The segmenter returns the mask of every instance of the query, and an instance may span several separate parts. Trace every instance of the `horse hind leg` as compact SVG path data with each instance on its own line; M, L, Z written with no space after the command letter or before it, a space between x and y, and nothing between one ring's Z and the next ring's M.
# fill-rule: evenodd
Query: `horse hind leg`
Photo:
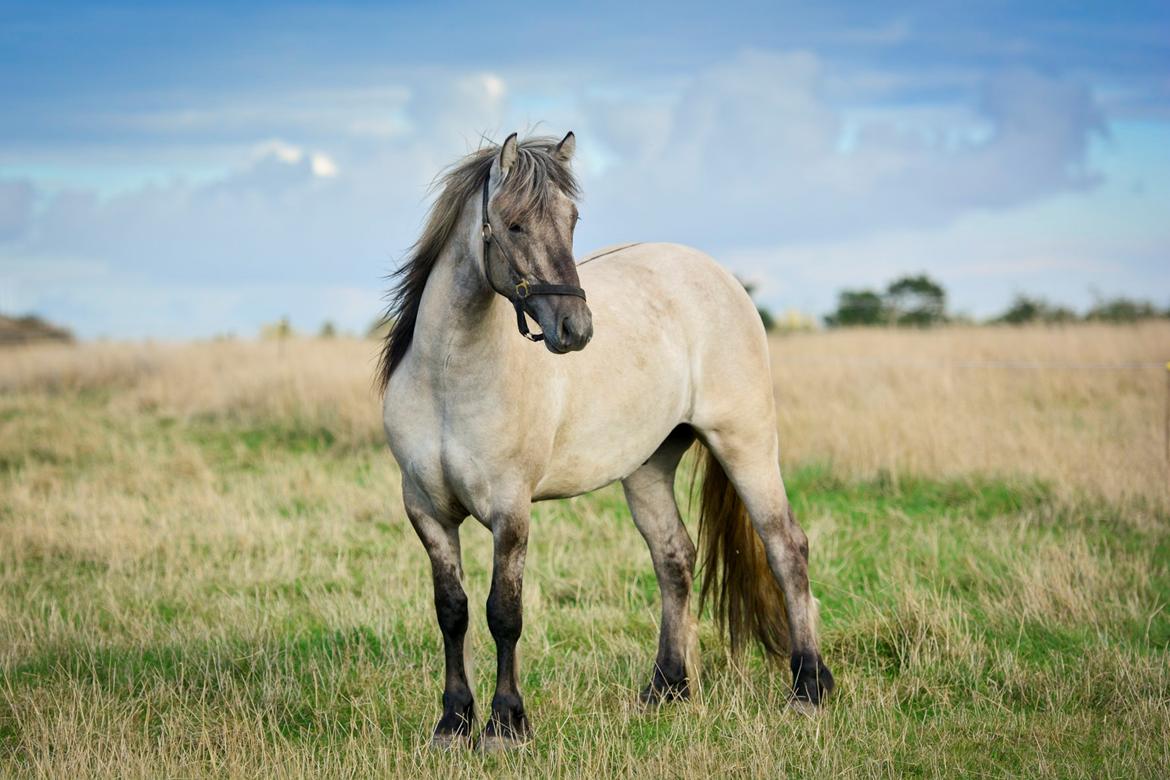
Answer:
M695 439L690 427L680 426L663 443L645 464L623 480L623 489L635 523L649 548L662 599L662 616L658 649L651 680L639 696L646 705L688 698L697 675L697 630L689 606L696 555L696 549L682 522L674 495L674 478L680 459Z
M788 500L779 468L778 441L774 428L759 425L757 421L744 420L739 425L727 425L705 436L706 443L745 506L753 527L763 544L770 571L783 593L789 631L790 664L793 676L793 704L798 708L819 705L834 687L833 676L820 655L816 633L817 605L809 587L808 566L809 550L807 536L797 523ZM723 475L707 473L706 479Z

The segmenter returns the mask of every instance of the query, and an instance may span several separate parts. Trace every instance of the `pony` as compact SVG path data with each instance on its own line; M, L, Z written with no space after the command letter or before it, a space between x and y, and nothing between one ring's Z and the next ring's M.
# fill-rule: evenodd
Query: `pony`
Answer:
M527 742L533 733L520 689L516 648L522 629L522 583L533 502L576 496L620 480L636 527L648 545L663 602L657 656L640 700L648 705L688 698L695 683L696 630L690 603L697 559L703 562L700 609L709 602L734 652L754 637L769 656L789 658L793 679L791 703L812 710L826 700L835 683L818 650L816 602L808 584L808 540L792 513L779 467L779 443L767 340L758 312L739 281L700 250L670 243L639 243L610 247L574 262L573 240L580 189L570 165L577 141L571 131L562 139L509 135L502 144L484 146L448 168L435 183L438 193L420 237L395 275L390 311L393 323L382 348L379 370L385 435L401 471L405 511L429 558L445 661L442 711L433 733L434 744L506 748ZM475 704L465 659L468 600L462 585L460 527L471 515L493 535L493 569L485 616L498 653L496 683L487 721L478 739ZM697 440L704 449L698 551L681 519L673 488L679 461Z

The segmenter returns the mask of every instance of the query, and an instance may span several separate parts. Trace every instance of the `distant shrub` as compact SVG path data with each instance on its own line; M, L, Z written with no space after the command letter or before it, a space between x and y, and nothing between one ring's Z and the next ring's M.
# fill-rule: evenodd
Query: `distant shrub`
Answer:
M52 324L37 316L31 314L19 317L9 317L0 315L0 346L8 346L50 341L70 343L75 339L70 329Z
M260 334L260 338L264 340L283 340L293 337L295 333L291 325L288 317L283 317L278 322L265 325L261 327Z
M331 339L336 337L337 333L336 327L334 325L331 321L325 321L319 330L318 337L324 339Z
M1159 311L1151 302L1120 297L1108 300L1098 300L1085 316L1085 320L1118 323L1128 323L1167 316L1170 312Z
M1017 295L1007 310L1002 314L992 319L991 323L1007 324L1049 323L1053 324L1073 322L1079 319L1075 311L1063 306L1051 304L1044 300L1023 295Z
M775 327L778 331L787 333L802 332L806 332L816 330L817 326L816 320L807 314L796 309L789 309L776 319Z

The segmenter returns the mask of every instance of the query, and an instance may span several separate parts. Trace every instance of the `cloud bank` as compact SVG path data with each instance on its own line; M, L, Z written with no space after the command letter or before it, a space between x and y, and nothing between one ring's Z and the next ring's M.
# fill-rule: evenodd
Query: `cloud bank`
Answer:
M425 211L425 189L439 169L478 144L481 132L496 138L543 120L540 132L577 131L586 194L577 250L625 240L669 240L695 244L759 277L770 278L792 264L795 250L821 263L840 263L842 252L865 252L865 241L905 231L944 231L978 214L1016 209L1100 186L1102 178L1088 162L1092 142L1109 134L1107 118L1092 91L1080 80L1007 69L981 78L971 91L909 106L877 97L867 105L840 101L841 81L867 76L832 66L811 52L741 51L682 78L615 83L582 80L578 73L426 72L397 74L391 82L298 94L255 95L211 107L193 106L168 115L131 113L119 120L140 137L179 139L167 155L199 154L200 130L224 120L213 140L226 172L208 179L153 179L115 193L79 188L40 188L26 181L0 180L0 271L7 280L0 309L36 309L76 325L84 335L203 336L225 331L252 332L260 323L288 313L305 329L327 319L360 330L377 315L380 281L414 239ZM826 295L795 297L824 305Z

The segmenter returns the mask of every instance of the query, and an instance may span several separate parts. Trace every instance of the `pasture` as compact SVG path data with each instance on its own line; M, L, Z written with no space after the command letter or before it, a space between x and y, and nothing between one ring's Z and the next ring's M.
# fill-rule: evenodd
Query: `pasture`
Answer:
M442 658L425 555L402 512L396 469L383 441L372 379L377 344L350 339L24 347L0 353L0 775L90 776L553 776L901 776L1160 777L1170 771L1170 481L1163 440L1170 322L1134 326L838 331L771 338L787 488L810 540L812 588L821 601L822 649L839 682L828 709L812 719L785 709L789 672L754 655L732 662L710 620L702 620L702 687L693 701L646 712L635 703L654 656L660 605L650 560L617 488L538 507L533 520L524 597L521 682L537 729L535 743L516 754L492 755L426 749L438 708ZM494 652L483 618L490 566L491 536L472 521L463 532L481 717L490 691Z

